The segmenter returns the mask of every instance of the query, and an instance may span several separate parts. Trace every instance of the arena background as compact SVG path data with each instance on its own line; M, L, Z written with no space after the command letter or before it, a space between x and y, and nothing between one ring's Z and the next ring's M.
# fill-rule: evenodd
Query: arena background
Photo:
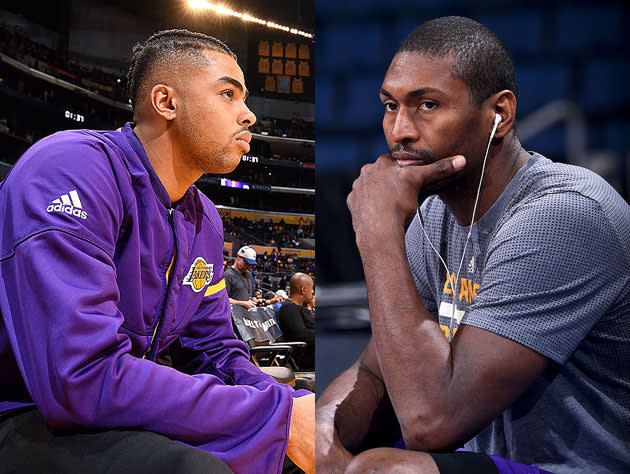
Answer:
M537 151L556 161L578 164L592 169L604 177L628 200L630 189L630 91L627 84L630 67L628 52L630 15L627 1L518 1L514 2L459 0L388 1L368 0L316 0L317 61L316 107L317 165L317 273L318 277L317 348L318 394L322 391L333 377L355 360L369 337L369 318L361 263L354 244L354 237L345 199L362 166L387 151L381 128L382 108L377 92L397 46L414 27L429 19L447 15L468 16L488 26L505 42L513 57L519 84L516 130L526 149Z

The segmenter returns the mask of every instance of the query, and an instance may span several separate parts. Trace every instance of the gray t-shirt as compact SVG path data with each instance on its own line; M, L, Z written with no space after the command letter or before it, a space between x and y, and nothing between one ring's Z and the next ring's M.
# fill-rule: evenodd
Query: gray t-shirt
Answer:
M534 463L557 474L617 474L630 471L630 207L602 178L585 169L552 162L535 153L517 174L493 206L474 224L456 290L454 329L458 322L482 328L513 340L547 357L550 361L549 367L520 398L466 445L468 450L485 452L528 464ZM427 242L416 215L406 234L407 255L418 291L425 305L448 334L453 311L451 289L446 284L446 271ZM469 228L458 225L450 212L437 196L431 196L420 206L425 229L455 278Z
M254 295L254 289L253 278L251 272L247 271L243 274L240 273L231 266L225 269L226 290L230 298L241 301L247 301Z

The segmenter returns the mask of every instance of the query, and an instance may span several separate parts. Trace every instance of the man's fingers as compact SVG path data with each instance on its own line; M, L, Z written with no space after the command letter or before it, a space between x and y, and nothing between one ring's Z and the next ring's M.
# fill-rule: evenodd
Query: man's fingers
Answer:
M289 427L289 439L286 453L293 462L304 471L309 474L315 472L315 401L314 394L310 394L306 396L293 399L293 405Z
M442 159L428 165L416 166L410 166L404 167L400 173L404 175L420 186L445 179L461 170L466 164L466 159L460 155L455 156Z

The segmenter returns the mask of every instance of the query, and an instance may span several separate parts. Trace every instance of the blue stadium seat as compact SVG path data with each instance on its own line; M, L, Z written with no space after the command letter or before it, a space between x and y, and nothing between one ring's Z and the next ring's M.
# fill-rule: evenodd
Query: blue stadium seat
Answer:
M630 90L627 83L630 72L630 63L626 60L602 60L596 59L589 63L586 67L583 89L581 95L584 107L588 110L595 110L603 108L627 108L630 104Z
M335 69L340 67L349 68L359 65L367 65L382 61L383 51L383 35L382 28L377 24L353 24L352 26L342 24L333 25L322 31L320 47L322 56L326 58L324 66Z
M380 75L374 75L367 77L355 78L348 86L348 100L346 114L344 118L346 122L346 126L351 128L358 126L373 126L378 127L381 123L383 112L383 106L378 96L379 91L381 86L385 71Z
M576 52L581 54L592 47L600 45L611 45L617 43L621 37L623 16L620 5L602 4L602 5L565 9L559 12L556 21L555 36L554 40L557 50L561 52Z
M335 115L334 106L335 108L334 97L334 89L331 85L331 82L327 79L319 78L315 83L315 94L317 102L315 123L316 127L320 124L325 124L334 119Z
M340 138L336 139L322 139L317 141L316 156L316 160L318 172L325 172L329 170L336 172L342 172L345 170L351 170L355 168L360 156L360 146L359 142L351 139L348 137L344 139Z
M568 65L557 64L543 65L539 66L531 65L523 66L516 63L516 74L519 87L519 99L517 109L517 113L521 117L554 100L568 98L569 76Z
M626 120L627 121L618 121L611 124L605 128L604 139L605 146L619 152L622 160L626 160L630 161L630 135L627 130L630 130L630 121Z
M541 13L537 11L525 11L521 12L494 16L484 15L473 18L483 24L496 33L503 41L513 56L520 53L536 53L543 50L543 17Z
M555 160L565 160L566 130L563 124L558 124L544 131L522 143L525 149L531 151L535 151L548 157ZM518 133L518 127L516 131Z

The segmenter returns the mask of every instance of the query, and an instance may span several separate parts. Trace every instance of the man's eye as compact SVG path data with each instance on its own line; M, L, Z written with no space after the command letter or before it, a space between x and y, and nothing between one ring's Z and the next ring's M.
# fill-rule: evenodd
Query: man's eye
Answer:
M234 91L230 90L226 90L222 92L222 95L226 97L228 100L232 100L234 96Z
M386 102L385 104L384 102L384 107L387 112L391 112L396 110L397 107L395 103L390 102Z
M437 106L437 104L433 102L432 102L424 101L426 102L422 102L419 107L423 110L428 111L435 109Z

